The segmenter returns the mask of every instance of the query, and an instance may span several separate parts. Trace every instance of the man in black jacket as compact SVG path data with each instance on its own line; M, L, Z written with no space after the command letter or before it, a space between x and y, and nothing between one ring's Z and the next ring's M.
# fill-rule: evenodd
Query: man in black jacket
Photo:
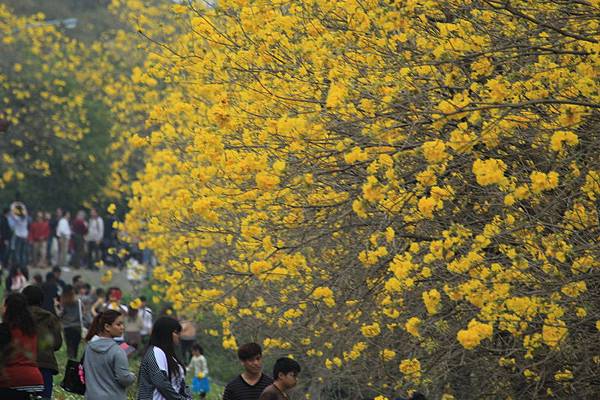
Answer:
M0 215L0 263L2 264L2 268L8 269L8 262L10 254L10 242L12 235L12 231L9 224L8 219L8 215L10 210L8 208L4 208L2 215Z

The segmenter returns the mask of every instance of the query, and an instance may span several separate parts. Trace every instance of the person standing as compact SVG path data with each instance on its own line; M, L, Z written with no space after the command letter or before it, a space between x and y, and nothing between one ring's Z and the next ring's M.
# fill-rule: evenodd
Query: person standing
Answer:
M192 347L192 358L187 370L191 370L193 374L192 385L192 394L198 394L200 399L204 399L210 390L208 375L209 371L203 349L199 344L194 344Z
M124 336L125 342L129 345L134 347L138 352L141 348L141 330L143 325L143 321L139 309L134 308L130 303L127 314L125 318L125 332Z
M2 374L0 374L0 399L26 400L30 398L30 394L35 396L44 390L44 381L36 362L37 356L37 338L34 320L27 306L26 298L21 293L14 293L8 295L4 303L4 310L3 321L0 325L0 354L3 362Z
M176 319L169 317L161 317L156 322L153 328L149 345L140 365L138 400L190 400L185 383L185 368L183 363L176 354L175 348L179 343L182 326Z
M98 214L96 209L92 208L90 211L90 218L88 222L88 233L86 238L88 247L88 269L96 269L96 263L102 259L101 243L104 236L104 224L102 218Z
M72 262L72 266L78 270L81 266L82 262L85 258L85 239L84 239L88 232L88 228L87 223L85 220L85 212L81 210L77 212L76 217L72 223L72 236L74 244L74 252Z
M273 383L272 378L263 373L262 358L262 348L256 343L251 342L243 345L238 348L238 358L244 370L244 372L228 383L225 388L223 396L223 400L258 400L261 394L265 388Z
M56 230L56 235L58 239L59 246L58 267L62 267L67 266L67 259L69 247L69 242L72 234L69 222L70 217L70 213L68 211L63 214L58 223Z
M290 358L284 357L276 360L273 369L274 382L265 389L260 396L258 400L288 400L289 398L287 392L297 384L298 374L300 373L301 369L300 365L294 360Z
M47 248L47 259L48 265L57 267L58 263L59 243L58 242L57 229L59 221L63 217L63 212L61 208L57 208L55 213L53 216L49 213L46 213L46 219L48 220L50 231Z
M27 268L28 259L27 255L28 249L28 238L29 234L28 223L27 210L24 204L20 202L14 202L11 206L11 212L8 219L9 223L14 234L12 240L13 260L15 264L23 268Z
M42 308L43 298L44 296L41 288L36 286L28 286L22 292L26 299L35 324L38 337L37 345L38 349L37 356L37 364L44 381L44 390L41 394L42 399L51 399L52 395L53 381L53 376L59 373L58 365L55 354L62 346L62 327L60 321L56 315Z
M101 310L114 310L120 312L123 316L127 315L128 311L128 307L122 304L121 305L122 296L122 292L120 288L116 287L111 287L107 289L106 298L106 302L102 305ZM119 344L125 342L124 336L120 336L113 339Z
M188 362L191 358L191 351L192 347L196 340L196 334L197 334L195 325L193 321L185 319L181 321L182 328L181 335L181 349L182 355L184 362Z
M60 292L58 283L57 283L55 274L49 271L46 275L45 281L41 287L43 294L43 302L41 307L46 310L56 315L56 305L60 299L59 292Z
M38 211L36 215L36 220L30 225L30 236L33 243L33 266L36 267L42 268L46 267L46 260L47 242L50 235L50 229L48 221L44 217L44 212Z
M143 322L141 332L140 330L142 344L145 345L148 343L149 336L151 332L153 324L153 316L152 311L147 305L147 300L145 296L140 296L141 303L140 310L141 317Z
M69 359L77 360L78 350L82 335L82 308L80 300L76 296L74 289L71 285L67 285L63 291L60 304L61 308L60 317L63 326L65 339L67 348L67 355Z
M0 217L0 262L3 269L8 269L9 265L10 253L10 245L13 233L9 223L8 217L10 213L10 208L4 208L2 214Z
M112 310L107 310L98 314L93 320L87 335L85 339L88 343L84 353L84 366L86 386L85 399L90 400L127 400L126 390L135 380L135 375L129 369L127 356L114 339L116 337L122 336L124 331L124 323L122 313Z
M11 269L6 282L6 289L10 292L16 292L16 293L20 292L23 288L27 286L27 278L24 273L23 268L14 265Z

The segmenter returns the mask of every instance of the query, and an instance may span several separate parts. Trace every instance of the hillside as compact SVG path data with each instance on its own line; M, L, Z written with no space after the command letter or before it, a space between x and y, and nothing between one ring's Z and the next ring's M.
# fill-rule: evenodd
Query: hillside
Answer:
M65 32L70 36L86 41L91 41L100 38L102 33L112 28L119 27L119 22L109 13L108 8L111 0L3 0L2 2L10 8L16 15L32 15L40 12L44 14L47 20L77 18L77 26L72 29L65 29Z

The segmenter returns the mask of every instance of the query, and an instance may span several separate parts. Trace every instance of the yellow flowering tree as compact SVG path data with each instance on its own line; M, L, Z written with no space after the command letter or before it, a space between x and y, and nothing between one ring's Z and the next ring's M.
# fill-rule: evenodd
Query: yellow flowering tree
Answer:
M146 103L148 119L156 127L147 139L147 164L134 183L126 227L155 251L162 265L154 275L166 284L161 289L177 310L212 312L222 319L219 327L207 327L209 334L221 335L226 349L250 339L260 340L269 351L294 355L306 368L311 398L345 396L385 394L419 387L437 398L590 398L599 391L598 304L598 197L600 193L598 105L599 33L599 2L447 0L439 1L315 0L280 3L264 0L226 0L206 9L194 2L172 5L172 16L182 33L162 41L144 77L164 84L163 100Z

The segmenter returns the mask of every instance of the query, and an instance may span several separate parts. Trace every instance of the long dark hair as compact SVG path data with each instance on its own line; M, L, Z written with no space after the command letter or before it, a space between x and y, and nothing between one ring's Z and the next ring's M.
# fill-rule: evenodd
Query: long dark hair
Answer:
M175 345L173 342L173 332L181 332L182 328L181 324L176 319L169 317L159 317L153 325L151 336L149 342L149 346L154 346L160 348L166 354L168 369L168 375L170 380L173 375L179 376L180 372L180 366L184 369L183 376L185 376L185 364L180 360L175 351Z
M93 320L91 325L85 338L85 340L89 342L96 334L102 333L106 324L111 325L116 321L116 319L122 315L119 311L113 310L106 310L96 315L96 316Z
M4 314L3 321L12 329L16 328L21 330L26 336L32 336L36 334L35 324L32 316L28 308L27 298L20 293L12 293L7 296L5 303L6 310Z

